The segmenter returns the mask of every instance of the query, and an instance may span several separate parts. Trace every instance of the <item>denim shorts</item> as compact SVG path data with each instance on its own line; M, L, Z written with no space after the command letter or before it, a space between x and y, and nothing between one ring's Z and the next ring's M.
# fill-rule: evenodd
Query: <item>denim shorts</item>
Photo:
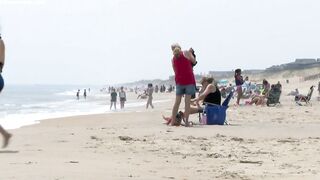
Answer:
M195 85L191 84L193 85L176 85L176 95L191 95L195 94L196 90L195 89Z

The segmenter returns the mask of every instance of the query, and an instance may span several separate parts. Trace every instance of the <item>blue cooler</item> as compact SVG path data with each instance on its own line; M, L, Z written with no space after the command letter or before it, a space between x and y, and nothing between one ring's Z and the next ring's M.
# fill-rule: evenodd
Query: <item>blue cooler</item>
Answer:
M207 125L224 125L226 117L226 111L228 107L229 106L212 105L206 105L205 107L205 111L207 118Z

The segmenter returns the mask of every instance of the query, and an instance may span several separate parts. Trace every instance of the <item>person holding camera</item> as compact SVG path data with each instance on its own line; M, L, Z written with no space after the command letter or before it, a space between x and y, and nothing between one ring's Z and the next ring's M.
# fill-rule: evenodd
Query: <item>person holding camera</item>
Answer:
M192 67L192 64L195 64L196 62L194 57L190 51L182 51L180 45L178 44L173 44L171 47L173 53L172 64L173 70L174 70L176 86L176 96L175 101L172 112L172 117L171 126L175 125L176 120L176 116L178 112L181 101L183 94L185 97L185 112L184 116L186 125L187 126L190 124L188 122L190 110L190 104L191 96L196 93L195 92L195 79Z

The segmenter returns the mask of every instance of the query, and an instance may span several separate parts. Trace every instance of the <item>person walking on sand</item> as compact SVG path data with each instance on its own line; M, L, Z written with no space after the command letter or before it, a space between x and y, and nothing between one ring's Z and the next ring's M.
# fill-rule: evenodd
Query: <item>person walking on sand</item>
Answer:
M121 109L124 109L124 105L126 100L126 92L125 92L123 87L121 87L120 90L119 95L120 101Z
M111 96L111 100L110 111L112 108L113 105L116 111L117 94L115 88L112 88L110 95Z
M241 74L241 69L236 69L235 71L235 75L234 75L236 87L237 89L236 88L237 94L237 98L236 105L239 105L240 101L241 98L243 93L242 90L242 85L244 82L243 78Z
M148 110L149 104L153 110L154 107L152 103L153 97L153 93L154 89L152 83L149 83L148 85L147 92L148 98L146 106L146 110L147 108Z
M192 64L196 63L194 56L189 52L191 51L182 51L180 45L178 44L173 44L171 47L173 53L172 64L173 69L175 76L176 89L176 93L175 102L172 110L172 114L171 119L172 117L171 126L175 125L176 120L176 116L178 112L181 101L183 94L185 97L185 118L186 126L190 125L189 124L188 122L190 110L190 103L191 97L195 92L195 83L196 85L195 78L193 73Z
M0 92L1 92L4 86L4 81L2 75L1 75L5 60L5 46L0 33ZM2 134L4 141L3 139L3 144L2 148L8 147L7 146L9 143L9 141L12 136L10 133L8 133L0 124L0 133Z

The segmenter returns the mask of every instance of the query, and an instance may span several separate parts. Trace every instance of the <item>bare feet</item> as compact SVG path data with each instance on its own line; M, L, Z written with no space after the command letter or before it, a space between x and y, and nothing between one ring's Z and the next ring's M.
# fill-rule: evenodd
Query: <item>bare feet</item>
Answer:
M9 143L10 139L12 136L12 134L8 134L10 133L4 135L4 140L2 148L6 148Z

